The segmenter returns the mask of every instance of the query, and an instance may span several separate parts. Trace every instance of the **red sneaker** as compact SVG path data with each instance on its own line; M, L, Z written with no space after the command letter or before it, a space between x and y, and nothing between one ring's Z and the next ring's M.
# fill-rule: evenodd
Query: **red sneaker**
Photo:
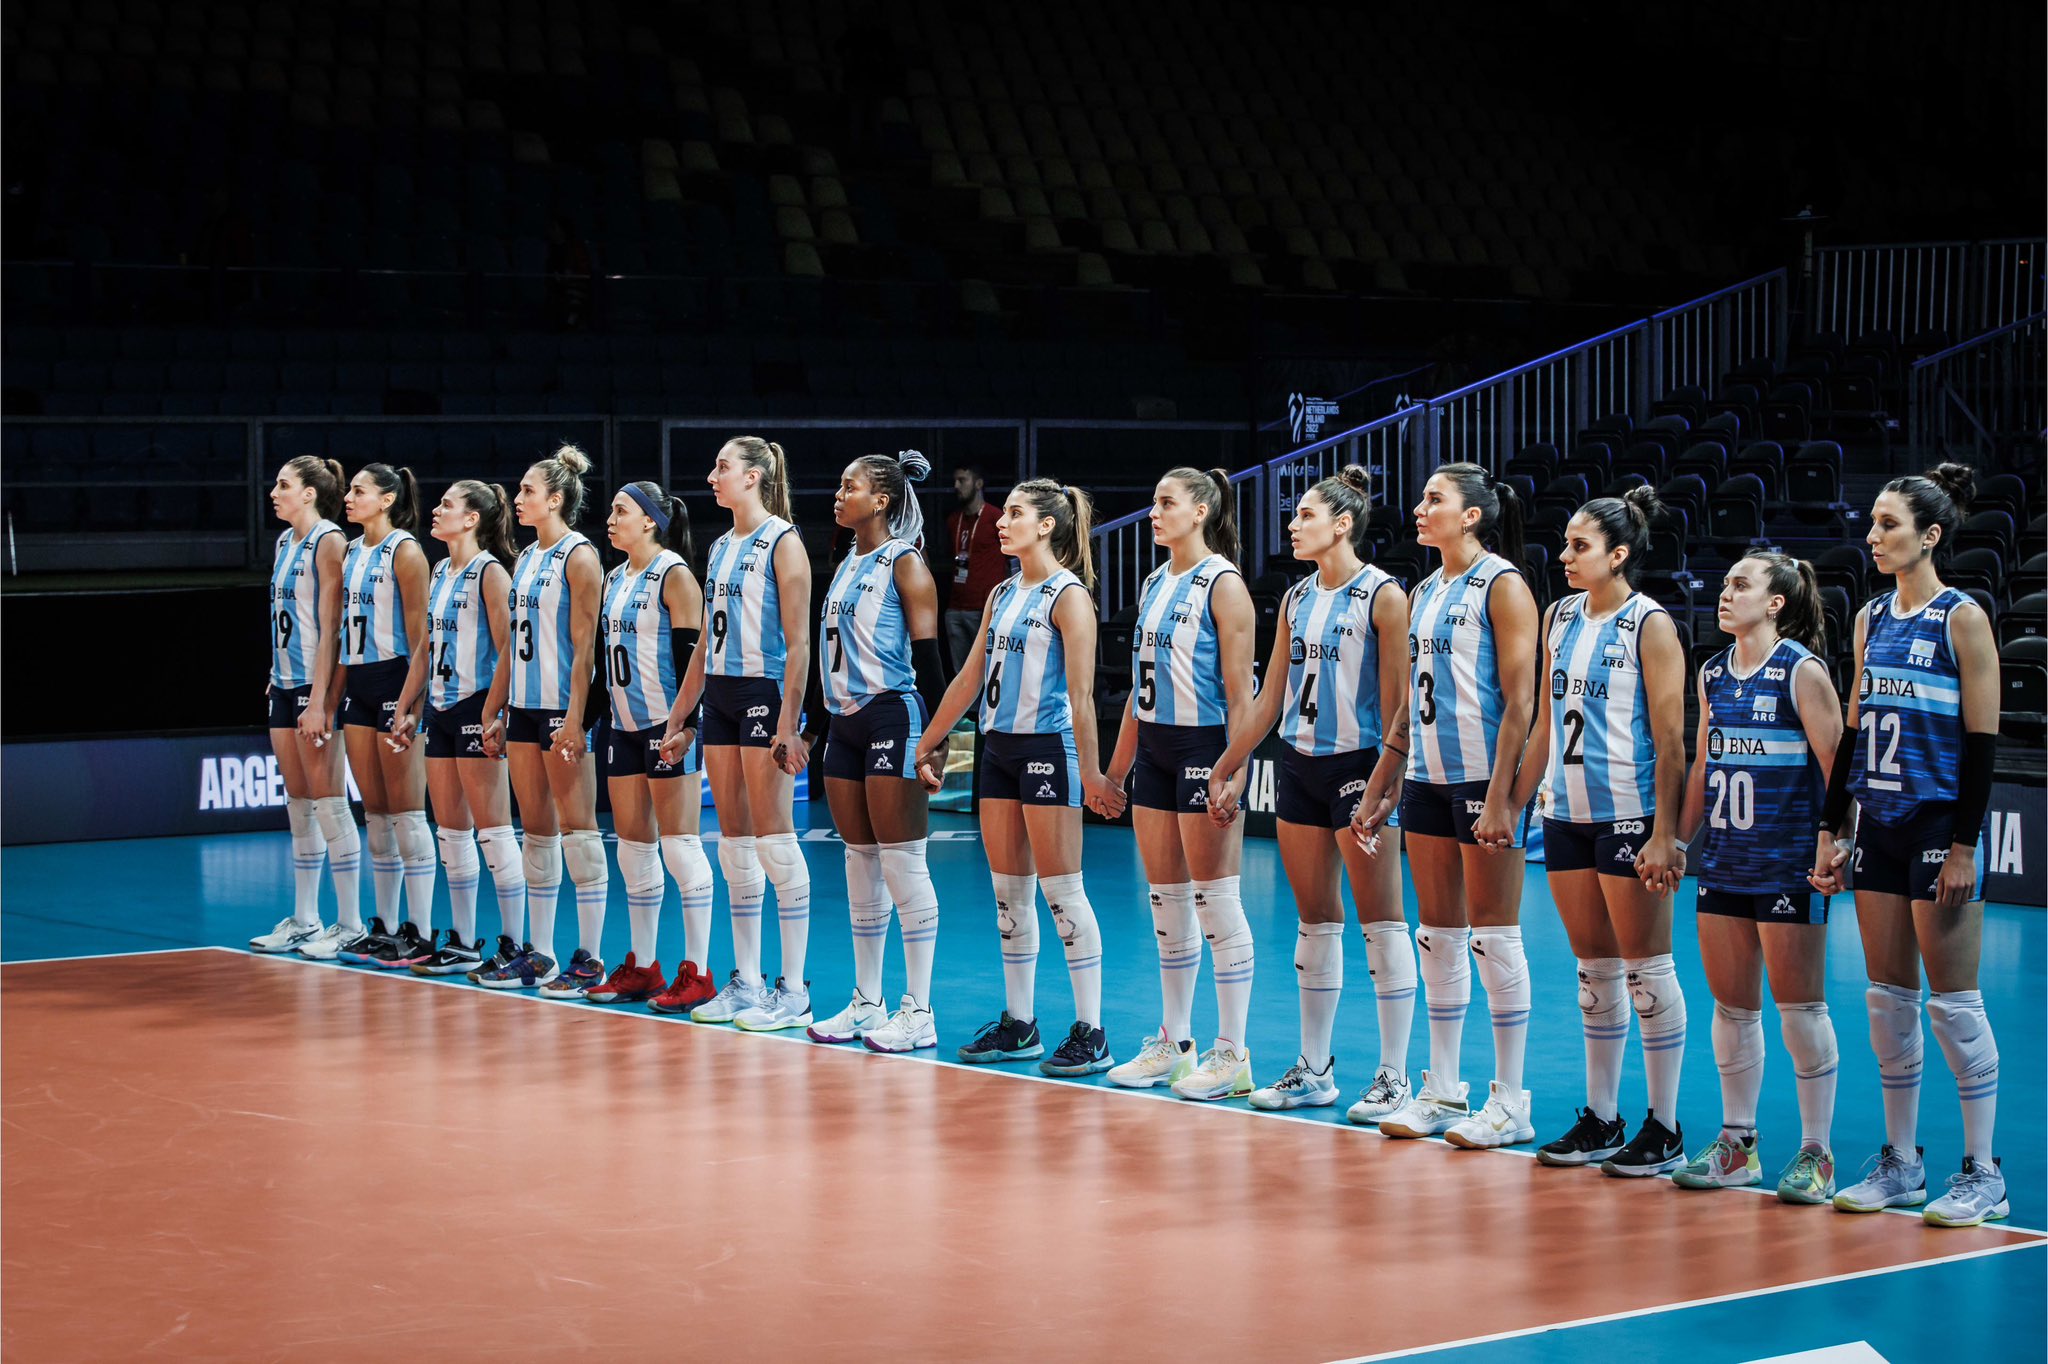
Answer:
M696 963L686 960L680 967L672 985L656 994L648 1002L653 1011L666 1014L687 1014L716 995L718 987L709 975L701 973Z
M616 1002L643 1002L664 991L666 984L659 961L643 968L637 964L634 954L629 952L623 961L601 985L587 990L583 997L589 1002L602 1004Z

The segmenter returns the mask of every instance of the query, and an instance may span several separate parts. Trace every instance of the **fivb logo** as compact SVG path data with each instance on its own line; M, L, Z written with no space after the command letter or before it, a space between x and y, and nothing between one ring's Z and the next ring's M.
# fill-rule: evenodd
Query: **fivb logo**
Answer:
M244 757L235 755L208 756L201 759L199 804L200 812L283 807L289 798L274 754L256 754ZM352 773L344 767L348 799L359 802L361 795Z

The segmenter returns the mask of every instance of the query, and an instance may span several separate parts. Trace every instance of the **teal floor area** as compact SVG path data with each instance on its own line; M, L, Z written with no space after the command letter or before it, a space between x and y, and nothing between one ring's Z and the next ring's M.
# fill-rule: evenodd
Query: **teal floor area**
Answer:
M2043 1303L2048 1251L2035 1247L1605 1321L1406 1356L1479 1361L1646 1358L1687 1361L1747 1360L1862 1341L1887 1359L2043 1359L2048 1320ZM17 961L215 945L239 947L289 909L289 846L283 833L15 847L0 852L0 960ZM2003 1059L1998 1131L2015 1227L2048 1226L2044 1043L2048 1045L2048 914L2032 907L1987 906L1981 984ZM989 879L969 817L935 815L930 861L943 909L934 987L942 1063L1003 1005ZM1157 1025L1158 976L1142 868L1127 830L1090 828L1084 867L1105 940L1105 1024L1120 1059ZM1526 1071L1540 1140L1563 1129L1584 1092L1574 965L1540 867L1530 867L1522 915L1535 992ZM1260 1082L1277 1078L1297 1050L1293 914L1273 843L1247 840L1244 902L1260 949L1249 1041ZM1843 1055L1834 1144L1847 1179L1882 1140L1880 1095L1864 1019L1862 962L1852 908L1839 899L1830 932L1829 992ZM820 1012L837 1007L852 985L840 846L825 827L806 836L814 887L809 973ZM1719 1088L1707 1033L1711 1006L1690 927L1691 886L1682 893L1676 953L1692 1016L1680 1107L1689 1147L1702 1146L1719 1119ZM1346 1100L1369 1079L1377 1054L1375 1011L1361 936L1346 934L1346 987L1334 1049ZM1799 1129L1791 1069L1767 1012L1768 1061L1759 1118L1767 1176L1794 1151ZM1957 1167L1961 1135L1953 1081L1930 1036L1920 1125L1932 1179ZM1046 921L1037 997L1048 1038L1064 1033L1072 1008L1056 938ZM1482 1091L1492 1048L1483 991L1476 984L1464 1046L1464 1077ZM614 873L604 948L614 962L628 946L623 887ZM1632 1040L1622 1089L1624 1114L1633 1124L1646 1107L1638 1046ZM680 945L680 912L671 886L663 924L663 956L671 966ZM730 960L722 892L714 918L713 967L722 973ZM1198 1037L1214 1027L1214 1003L1205 968L1195 1010ZM1418 1008L1409 1064L1418 1077L1427 1051L1427 1022ZM1342 1121L1342 1106L1272 1120ZM485 933L495 931L495 906L485 886L479 918ZM887 988L901 990L901 954L891 943ZM558 922L565 944L576 920L567 893ZM770 927L764 965L773 976L777 947ZM1831 1210L1785 1209L1787 1216L1835 1217ZM1372 1340L1359 1340L1357 1357L1374 1357Z

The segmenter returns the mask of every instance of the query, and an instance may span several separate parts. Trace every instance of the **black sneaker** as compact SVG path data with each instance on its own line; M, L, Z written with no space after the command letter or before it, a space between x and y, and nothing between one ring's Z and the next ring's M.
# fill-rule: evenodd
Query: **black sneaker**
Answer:
M501 970L520 954L521 945L509 936L501 934L496 937L496 946L492 955L472 966L468 973L469 978L474 984L483 973Z
M1602 1172L1611 1176L1636 1178L1662 1175L1676 1169L1685 1162L1682 1133L1667 1128L1651 1114L1645 1120L1635 1136L1617 1153L1601 1165Z
M374 964L376 951L390 941L391 936L380 917L373 916L367 922L364 931L357 937L340 948L337 954L340 960L357 964Z
M466 944L451 930L436 931L433 952L424 960L413 963L410 969L415 974L423 976L443 976L465 974L477 968L481 962L481 939Z
M1039 1068L1042 1073L1051 1076L1082 1076L1107 1071L1114 1063L1108 1047L1105 1030L1077 1021L1052 1056L1041 1062Z
M1035 1021L1018 1021L1005 1010L998 1021L985 1026L972 1041L957 1050L958 1059L965 1063L978 1064L1037 1058L1045 1053Z
M1621 1150L1626 1140L1626 1130L1619 1117L1609 1120L1600 1119L1589 1109L1582 1108L1574 1125L1565 1135L1539 1148L1536 1156L1542 1164L1563 1167L1579 1167L1604 1161Z
M397 931L372 949L367 963L380 969L403 969L432 956L433 944L421 935L416 925L409 920L401 923Z

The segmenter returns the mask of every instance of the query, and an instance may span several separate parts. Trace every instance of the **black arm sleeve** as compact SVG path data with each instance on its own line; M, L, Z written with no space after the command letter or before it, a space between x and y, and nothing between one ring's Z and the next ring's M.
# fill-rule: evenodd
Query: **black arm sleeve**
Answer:
M1846 818L1851 797L1848 788L1854 757L1855 731L1845 732L1838 744L1819 818L1819 829L1837 834Z
M917 690L927 706L927 715L935 714L946 690L947 682L937 640L933 639L912 640L911 651Z
M1969 847L1975 845L1982 830L1989 801L1995 768L1996 736L1991 734L1966 733L1959 777L1959 785L1951 843Z
M701 631L695 627L679 627L671 629L671 650L678 684L687 674L689 665L701 636ZM699 728L702 708L701 701L685 720L687 727L694 729Z

